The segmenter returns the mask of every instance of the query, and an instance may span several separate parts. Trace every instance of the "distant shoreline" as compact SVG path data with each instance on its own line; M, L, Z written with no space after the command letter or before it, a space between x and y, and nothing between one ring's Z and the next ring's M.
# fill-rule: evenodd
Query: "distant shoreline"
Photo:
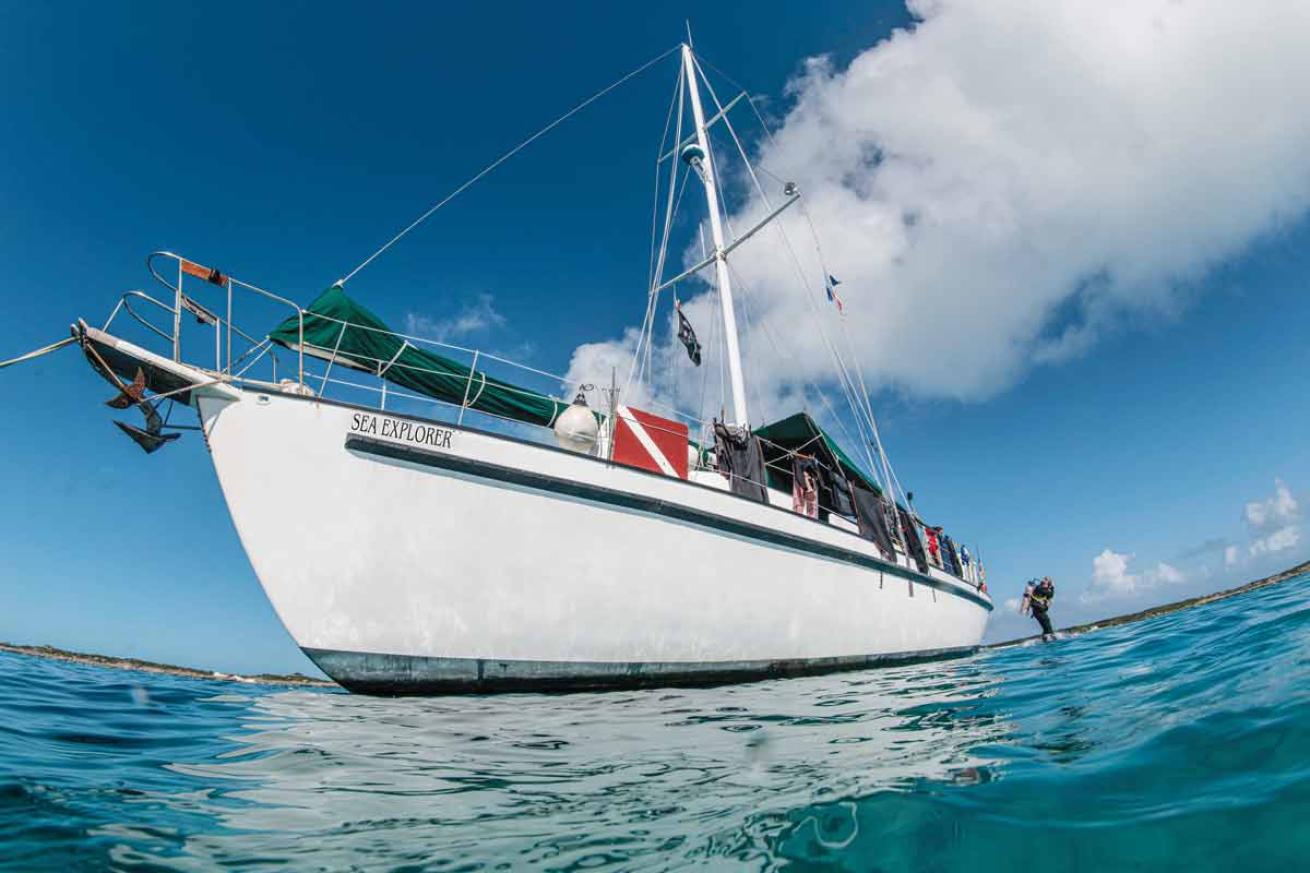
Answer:
M48 645L32 646L0 642L0 651L85 665L215 681L227 681L272 686L315 687L339 687L336 683L299 674L261 674L246 676L165 664L133 658L121 658L63 650ZM1059 634L1077 635L1139 621L1221 600L1275 584L1310 571L1310 560L1276 574L1233 588L1154 607L1145 610L1060 629ZM980 650L997 649L1018 645L1041 636L1035 635L981 646Z
M47 645L36 646L18 645L0 642L0 651L85 665L200 679L263 685L319 687L337 687L336 683L299 674L262 674L252 675L232 674L159 663L133 658L121 658L63 650Z
M1237 587L1161 605L1137 612L1108 618L1060 629L1056 633L1063 635L1077 635L1144 620L1225 599L1279 583L1310 571L1310 560L1278 573ZM982 649L993 649L1009 647L1040 638L1040 633L1024 637L986 645Z

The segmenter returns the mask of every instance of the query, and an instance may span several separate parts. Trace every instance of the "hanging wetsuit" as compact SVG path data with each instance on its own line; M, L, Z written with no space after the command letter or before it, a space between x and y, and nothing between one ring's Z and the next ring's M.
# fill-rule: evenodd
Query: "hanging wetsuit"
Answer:
M819 477L820 465L811 455L796 454L793 459L793 511L816 519L819 515Z
M943 557L946 569L954 575L963 579L963 574L960 559L958 555L956 546L950 536L943 533L941 536L941 543L943 550Z
M943 566L942 561L939 537L940 533L940 528L925 527L925 531L927 543L927 550L933 565L939 567Z
M1035 587L1029 596L1029 605L1033 616L1038 622L1042 629L1042 633L1044 637L1054 636L1054 631L1049 616L1049 608L1054 596L1054 584L1048 579L1044 579Z
M764 458L759 438L742 429L731 427L716 421L714 427L716 442L715 448L718 471L729 479L731 493L762 503L768 503L766 488Z
M840 467L832 468L821 464L818 469L821 505L842 516L849 518L857 515L850 484Z
M906 510L898 505L897 510L902 532L906 540L908 551L921 573L927 574L929 569L928 559L925 553L923 543L917 532L915 524Z
M893 541L887 521L887 505L883 498L873 492L858 485L853 485L853 500L858 510L859 535L874 542L884 557L890 560L895 560L895 553Z

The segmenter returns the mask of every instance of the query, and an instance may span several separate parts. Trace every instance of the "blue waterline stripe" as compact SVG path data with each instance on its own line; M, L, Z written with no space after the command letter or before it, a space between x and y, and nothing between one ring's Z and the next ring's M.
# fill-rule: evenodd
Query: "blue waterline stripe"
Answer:
M721 531L761 543L811 554L895 576L962 598L991 611L994 607L988 600L967 589L901 568L860 553L697 509L646 496L563 479L543 474L465 458L433 452L360 436L347 436L344 446L347 450L459 473L476 478L507 483L550 494L557 494L615 506L653 516L659 516Z

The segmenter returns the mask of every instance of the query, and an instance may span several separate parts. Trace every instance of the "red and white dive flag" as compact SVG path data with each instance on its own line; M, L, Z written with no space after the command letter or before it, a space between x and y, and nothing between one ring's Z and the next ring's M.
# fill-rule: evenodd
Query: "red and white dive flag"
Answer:
M613 458L615 462L679 478L686 479L688 474L689 427L685 424L620 404L616 410Z

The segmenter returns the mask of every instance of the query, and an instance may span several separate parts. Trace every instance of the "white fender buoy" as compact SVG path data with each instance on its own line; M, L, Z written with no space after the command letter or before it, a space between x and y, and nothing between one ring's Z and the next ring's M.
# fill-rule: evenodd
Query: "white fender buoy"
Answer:
M562 448L581 453L590 453L596 443L599 428L596 416L587 404L584 393L580 389L571 405L557 418L553 429L558 445Z

